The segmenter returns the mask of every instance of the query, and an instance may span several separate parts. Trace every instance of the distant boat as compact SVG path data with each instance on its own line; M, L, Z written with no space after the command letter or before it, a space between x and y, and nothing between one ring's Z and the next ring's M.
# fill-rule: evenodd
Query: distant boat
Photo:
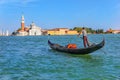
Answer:
M62 46L58 44L53 43L49 40L48 39L48 44L52 49L57 51L62 52L73 54L88 54L100 49L104 46L105 42L104 38L100 43L96 44L94 44L86 48L75 48L75 49L64 47L66 46Z

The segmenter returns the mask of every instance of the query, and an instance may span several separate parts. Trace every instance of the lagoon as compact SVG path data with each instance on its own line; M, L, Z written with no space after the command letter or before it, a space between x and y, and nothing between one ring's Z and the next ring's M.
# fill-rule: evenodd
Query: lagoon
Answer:
M53 42L58 43L62 45L66 45L69 43L76 43L78 47L83 47L82 40L75 35L73 36L27 36L23 37L17 36L7 36L5 37L1 36L0 39L0 80L120 80L120 34L89 34L88 37L89 41L93 43L99 43L103 38L104 37L106 42L104 47L102 49L87 55L76 55L59 52L53 50L48 46L47 41L49 39Z

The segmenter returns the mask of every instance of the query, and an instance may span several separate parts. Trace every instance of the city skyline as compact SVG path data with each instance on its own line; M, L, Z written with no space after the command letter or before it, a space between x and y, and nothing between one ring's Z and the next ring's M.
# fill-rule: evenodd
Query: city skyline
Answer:
M59 27L57 28L63 27L68 28L72 28L78 26L86 26L95 29L102 29L106 30L110 28L115 29L120 29L120 22L119 24L120 18L120 1L118 0L111 1L107 0L99 0L101 1L93 0L23 0L25 1L17 0L1 0L0 3L0 29L12 31L16 30L19 28L20 28L21 15L24 15L25 17L25 26L28 26L32 21L34 22L43 29L47 29L54 28Z

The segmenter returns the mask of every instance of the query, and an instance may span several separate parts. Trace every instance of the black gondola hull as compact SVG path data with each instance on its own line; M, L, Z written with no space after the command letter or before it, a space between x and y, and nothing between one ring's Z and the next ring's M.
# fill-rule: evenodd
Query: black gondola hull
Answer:
M53 43L49 40L48 39L48 44L52 49L57 51L69 53L74 54L88 54L100 49L101 48L104 46L105 42L104 38L103 41L98 44L95 44L90 46L86 48L81 48L73 49L67 48L58 44Z

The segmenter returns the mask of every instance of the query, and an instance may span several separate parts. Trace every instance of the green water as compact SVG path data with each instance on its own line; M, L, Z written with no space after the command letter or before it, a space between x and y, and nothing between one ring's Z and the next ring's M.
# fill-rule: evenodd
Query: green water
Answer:
M55 51L51 49L50 48L47 43L48 37L52 42L62 44L60 45L65 45L69 43L76 43L78 47L83 47L82 40L76 36L35 36L19 37L15 36L5 37L0 37L0 80L120 80L120 34L108 34L104 35L103 34L99 35L88 35L89 40L90 42L99 43L102 39L104 36L106 42L104 47L102 49L88 55L76 55L59 52Z

